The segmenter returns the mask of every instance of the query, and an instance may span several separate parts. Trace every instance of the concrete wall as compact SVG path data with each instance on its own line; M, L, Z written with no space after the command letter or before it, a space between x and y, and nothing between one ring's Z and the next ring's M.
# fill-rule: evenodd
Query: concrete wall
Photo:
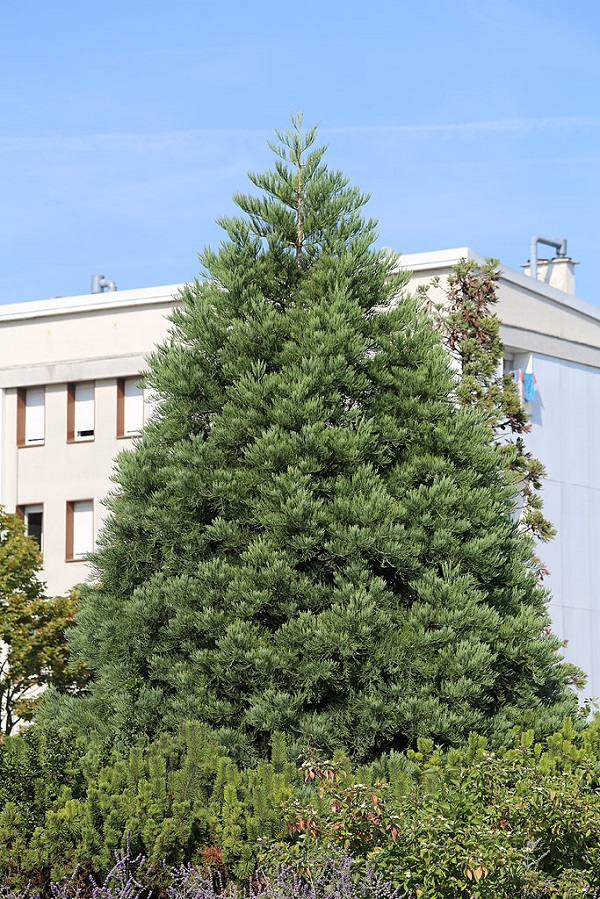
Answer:
M548 472L543 491L545 512L558 528L556 540L539 548L540 555L550 569L547 585L553 594L550 606L554 631L567 642L565 657L581 666L589 676L585 696L600 696L600 657L596 651L600 638L600 581L597 568L597 560L600 547L600 454L598 450L600 438L600 369L545 356L533 354L533 366L537 381L537 394L531 410L532 429L527 442L531 451L545 463Z
M501 334L506 345L543 353L563 359L600 367L600 308L554 288L550 285L500 265L499 300L496 310L503 323ZM410 291L427 284L435 277L440 277L440 285L429 293L434 301L442 302L444 298L444 283L453 266L461 259L466 258L482 263L485 259L467 247L430 253L416 254L400 257L400 267L413 273L409 286Z

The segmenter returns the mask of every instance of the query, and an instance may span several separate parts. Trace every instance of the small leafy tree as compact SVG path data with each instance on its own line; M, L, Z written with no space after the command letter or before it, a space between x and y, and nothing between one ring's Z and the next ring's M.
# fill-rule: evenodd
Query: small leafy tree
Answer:
M218 252L204 251L202 278L183 288L170 336L151 357L147 383L157 395L157 411L134 450L120 455L109 515L95 558L99 586L86 588L71 645L94 674L87 697L49 700L43 714L87 729L150 734L176 729L183 720L200 719L239 759L266 752L273 731L289 733L299 744L331 749L344 744L357 760L409 746L421 735L454 745L476 729L500 743L524 715L534 715L540 730L554 729L575 706L555 637L547 633L546 594L537 583L529 543L511 520L514 492L489 429L470 408L457 407L448 356L417 299L401 296L406 277L392 274L397 261L374 250L375 225L360 214L367 198L325 163L313 129L304 132L299 119L279 138L274 171L250 176L260 196L236 195L242 216L221 221L227 235Z
M73 671L69 669L66 630L73 624L77 598L75 593L55 598L46 598L43 593L44 585L37 577L42 563L39 548L34 539L26 535L23 523L17 515L8 513L0 506L0 639L2 646L0 652L0 719L2 732L9 735L20 723L31 720L42 689L50 683L63 692L81 685L85 679L85 666Z

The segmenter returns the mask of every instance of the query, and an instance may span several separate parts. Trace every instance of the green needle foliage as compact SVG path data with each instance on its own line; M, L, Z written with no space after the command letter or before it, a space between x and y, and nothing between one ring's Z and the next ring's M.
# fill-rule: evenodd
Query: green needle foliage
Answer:
M546 542L556 535L556 529L543 515L540 492L546 472L543 464L527 451L524 437L531 429L528 414L519 396L511 373L501 373L504 351L500 336L500 319L493 309L498 302L498 283L500 276L497 259L488 259L480 266L472 260L463 259L453 269L449 276L445 302L436 306L427 300L427 288L421 291L440 330L445 344L457 367L459 379L456 389L456 399L462 405L477 408L483 413L502 452L506 469L512 473L521 495L520 528L541 542ZM435 279L431 286L438 286L439 280ZM540 564L540 574L547 573Z
M174 730L185 720L198 719L242 761L264 753L275 730L327 751L342 745L359 761L411 745L422 735L452 746L475 730L500 743L523 716L534 715L539 730L555 729L575 706L555 638L547 633L546 597L532 568L530 543L512 523L513 493L490 432L475 410L458 407L446 352L418 300L400 296L406 277L391 274L397 260L374 251L375 224L360 215L367 197L326 166L314 129L303 132L297 117L291 130L279 134L274 172L249 176L261 195L234 197L244 216L221 220L227 236L217 252L204 250L202 278L184 288L169 337L150 358L147 382L157 395L157 411L134 450L120 455L108 520L95 560L99 585L85 589L71 645L94 677L86 698L52 698L44 713L62 722L129 735Z

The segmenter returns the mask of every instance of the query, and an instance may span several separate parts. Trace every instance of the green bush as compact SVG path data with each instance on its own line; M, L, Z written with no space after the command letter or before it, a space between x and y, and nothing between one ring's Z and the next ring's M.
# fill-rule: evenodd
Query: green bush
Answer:
M7 741L0 753L0 788L3 800L0 816L0 879L13 886L59 879L72 873L75 863L86 873L101 877L113 866L115 851L127 847L134 856L141 852L154 867L194 862L221 868L225 875L243 879L254 871L260 839L281 839L284 833L282 805L292 799L298 780L296 766L287 762L281 738L273 738L272 761L262 761L253 769L240 770L222 748L209 740L200 725L188 725L177 736L164 736L152 743L106 747L99 743L84 747L53 734L34 729Z
M379 870L411 895L431 899L466 897L473 899L514 899L518 897L561 897L590 895L600 884L600 797L598 790L597 726L580 735L569 720L544 746L534 743L533 731L522 734L514 748L495 753L487 752L484 739L472 735L467 748L443 754L426 738L418 741L418 750L380 760L379 769L363 769L358 782L342 759L322 764L309 755L303 765L305 778L314 785L309 802L293 801L287 808L288 839L278 846L276 859L305 868L322 852L344 849ZM263 862L269 864L270 854L263 855Z
M189 862L219 872L227 879L243 882L259 868L272 871L277 864L291 864L301 873L316 872L320 859L349 855L355 860L357 872L369 865L417 899L492 899L559 899L587 895L600 884L600 740L597 720L577 731L570 721L543 744L535 743L532 730L519 735L513 747L489 753L483 738L473 735L464 749L444 752L423 738L415 751L385 755L375 763L355 769L341 755L321 763L309 749L298 768L290 760L283 736L273 737L271 759L242 770L196 723L150 744L81 744L76 738L34 728L4 742L0 749L0 881L15 889L30 883L45 887L80 868L82 876L104 877L114 864L115 851L127 848L132 857L141 852L155 871Z

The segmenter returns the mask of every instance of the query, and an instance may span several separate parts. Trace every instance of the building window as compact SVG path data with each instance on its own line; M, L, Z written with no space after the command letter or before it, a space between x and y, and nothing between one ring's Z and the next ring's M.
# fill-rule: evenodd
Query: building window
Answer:
M72 561L82 559L94 549L93 499L67 502L66 519L66 561Z
M42 551L43 547L43 504L33 504L31 505L22 505L17 507L17 513L24 523L26 534L34 539Z
M504 374L509 373L512 377L516 385L517 392L522 402L528 403L536 401L537 381L533 369L534 358L532 353L515 353L511 356L506 356L504 364Z
M144 421L144 402L143 391L138 382L138 377L119 379L117 383L117 438L128 437L141 433Z
M34 387L33 388L21 389L17 390L17 445L21 447L28 446L43 445L45 440L45 387Z
M67 400L67 442L88 441L94 439L95 418L94 383L80 383L68 385Z

